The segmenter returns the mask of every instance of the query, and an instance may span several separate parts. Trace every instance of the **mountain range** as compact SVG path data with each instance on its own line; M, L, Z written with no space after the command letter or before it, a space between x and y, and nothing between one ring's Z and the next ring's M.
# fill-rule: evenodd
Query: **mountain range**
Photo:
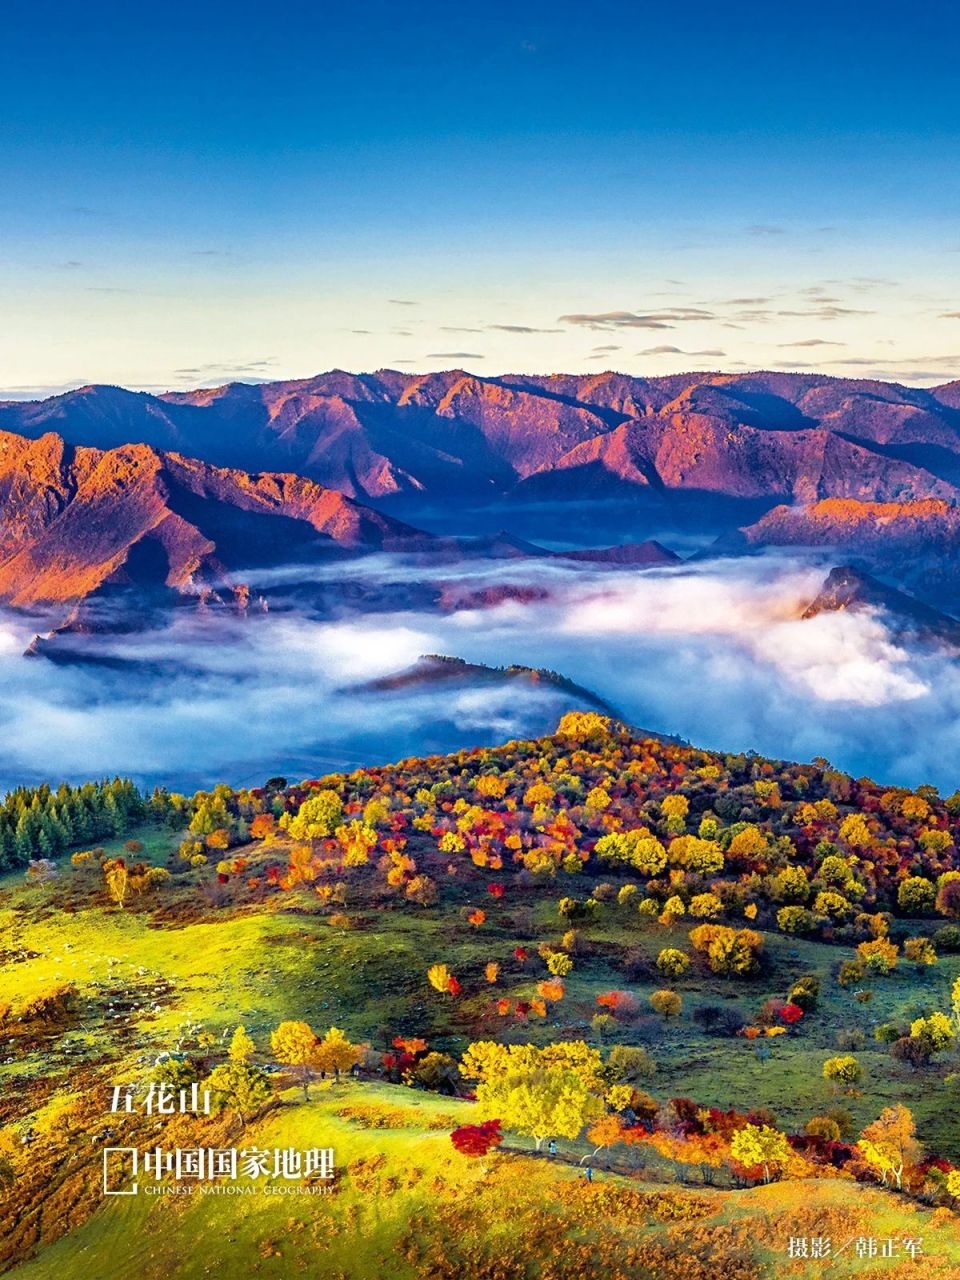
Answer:
M927 390L870 380L849 380L808 373L696 374L641 379L620 374L481 377L459 370L423 375L383 370L368 375L334 371L301 380L152 395L103 386L86 387L38 402L0 402L0 428L34 439L52 430L68 444L110 448L136 443L241 470L292 471L362 502L401 501L412 507L448 506L470 500L570 497L573 490L607 498L635 490L657 495L692 491L773 505L838 497L885 502L931 497L956 499L960 482L960 381Z
M807 373L695 374L642 379L619 374L479 377L460 370L422 375L385 370L366 375L336 371L301 380L152 395L96 385L35 402L0 402L0 599L19 605L79 599L114 585L161 581L175 590L190 590L242 567L286 563L337 553L398 548L450 552L450 539L471 530L509 529L495 554L545 554L523 539L588 543L602 540L610 511L618 512L613 550L570 549L566 554L644 565L672 558L650 538L694 531L719 554L747 554L772 546L837 548L844 558L949 611L960 603L960 382L925 390L876 381L842 379Z

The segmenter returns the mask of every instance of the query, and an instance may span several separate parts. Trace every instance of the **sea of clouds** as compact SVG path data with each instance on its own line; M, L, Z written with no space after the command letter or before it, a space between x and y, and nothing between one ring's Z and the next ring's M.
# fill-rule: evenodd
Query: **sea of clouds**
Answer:
M804 760L820 755L851 773L907 786L929 781L949 793L960 784L960 667L953 655L934 646L900 642L884 617L875 612L838 612L800 619L822 584L828 565L771 557L713 560L642 572L555 561L497 561L430 569L429 574L467 590L497 583L543 586L547 600L446 613L398 608L313 620L281 606L244 618L180 610L163 629L94 641L101 654L131 662L124 670L22 657L37 621L8 611L0 619L0 791L25 781L92 778L117 772L187 790L219 780L251 785L274 773L300 777L408 756L548 732L570 700L559 691L516 684L419 687L387 693L363 692L363 683L408 667L423 653L444 653L491 665L517 663L554 669L606 699L633 724L713 748ZM355 565L308 571L319 580L347 572L379 586L417 580L428 571L407 559L378 556ZM305 581L303 568L249 576L254 589Z

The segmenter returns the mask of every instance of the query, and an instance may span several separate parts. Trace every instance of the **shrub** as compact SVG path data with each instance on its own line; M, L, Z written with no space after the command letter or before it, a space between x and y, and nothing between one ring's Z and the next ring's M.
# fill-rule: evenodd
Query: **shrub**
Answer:
M619 968L624 977L633 982L642 982L652 977L654 969L653 964L648 956L642 951L638 949L629 949L623 955L620 961Z
M820 987L819 979L814 975L802 975L794 984L788 993L787 1000L798 1006L806 1013L815 1008L818 999Z
M838 1048L847 1051L858 1051L864 1049L865 1039L864 1032L859 1028L842 1028L836 1032L835 1041Z
M612 1048L607 1059L607 1065L618 1080L628 1083L633 1083L653 1077L657 1069L655 1061L648 1051L641 1047L619 1045Z
M812 912L801 906L792 905L780 908L776 916L778 928L782 931L788 933L811 933L817 928L817 918Z
M910 937L904 942L903 949L904 958L910 961L919 967L934 965L937 960L937 953L927 937Z
M199 1071L194 1061L186 1055L165 1053L157 1058L149 1075L150 1082L157 1085L166 1085L175 1090L186 1088L199 1080Z
M756 966L758 954L763 944L761 934L749 929L735 930L726 926L707 924L693 929L690 934L690 940L695 949L705 955L712 972L723 975L741 975L749 972Z
M554 952L547 957L547 967L550 973L556 977L566 977L573 969L574 965L572 959L567 955L561 952Z
M27 1022L40 1022L48 1024L61 1023L70 1017L76 1007L77 989L72 983L52 985L36 993L22 1004L19 1011L20 1020Z
M842 986L847 987L862 980L865 973L865 966L860 960L845 960L839 967L837 978L838 983Z
M953 1025L950 1020L944 1013L935 1012L927 1017L920 1017L913 1022L910 1029L910 1036L924 1040L930 1045L932 1053L940 1052L948 1047L953 1043L955 1036Z
M804 1132L809 1136L819 1138L827 1142L836 1142L840 1140L841 1134L840 1127L835 1119L827 1115L821 1115L811 1118L804 1127Z
M640 1010L639 1000L632 992L623 990L613 990L596 995L596 1004L622 1020L636 1017Z
M646 829L639 828L623 832L615 832L603 836L596 842L595 853L598 858L627 864L642 875L655 876L666 867L667 855L662 843Z
M745 1015L736 1009L714 1005L702 1005L693 1010L692 1017L702 1027L705 1034L716 1037L730 1037L735 1036L745 1022Z
M936 889L933 883L923 877L913 876L906 879L900 883L897 894L898 905L902 911L908 914L922 914L929 911L934 907L936 896Z
M692 916L699 918L710 919L720 914L724 908L721 899L715 894L709 892L693 896L689 906L689 911Z
M665 948L659 953L656 963L657 969L667 977L676 978L685 973L689 968L690 960L686 953L674 948Z
M824 916L835 921L842 921L852 910L851 903L841 894L831 891L821 891L816 897L813 909L817 915Z
M678 1016L682 1008L682 997L677 993L671 990L660 990L651 994L650 1003L654 1011L666 1019L672 1016Z
M874 1038L881 1043L892 1044L903 1036L903 1030L896 1023L888 1022L877 1026L874 1032Z
M948 924L937 930L933 936L933 943L938 951L950 953L960 952L960 925Z
M929 1062L933 1054L933 1048L927 1040L912 1036L902 1036L891 1044L891 1054L895 1059L908 1065L915 1071Z
M859 1081L862 1075L862 1068L858 1060L853 1055L845 1055L831 1058L826 1060L823 1066L822 1073L824 1078L836 1087L842 1085L850 1088Z
M873 940L861 943L857 948L857 953L861 961L868 970L878 973L889 973L896 967L899 948L885 938L878 938Z
M460 1073L457 1061L449 1055L439 1052L430 1052L418 1060L411 1070L411 1078L424 1088L432 1091L450 1094L455 1094L460 1080Z

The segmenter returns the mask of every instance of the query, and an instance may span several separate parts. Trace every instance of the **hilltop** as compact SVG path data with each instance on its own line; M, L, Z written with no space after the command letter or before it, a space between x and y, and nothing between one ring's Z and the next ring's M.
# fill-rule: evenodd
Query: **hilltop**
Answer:
M278 1280L321 1253L349 1280L377 1273L391 1248L400 1248L399 1275L504 1277L504 1257L528 1260L549 1237L560 1260L551 1275L572 1280L581 1265L628 1276L641 1259L662 1277L779 1274L791 1236L833 1236L835 1250L860 1235L922 1240L936 1275L957 1275L957 1051L950 992L960 990L959 796L892 788L830 768L715 752L645 737L592 712L567 714L547 737L252 788L143 795L126 782L15 793L0 811L0 840L10 866L42 853L28 877L0 881L0 922L6 945L0 983L0 1171L16 1194L0 1200L0 1263L39 1280L119 1259L128 1272L186 1279L254 1252ZM329 1197L259 1197L102 1198L99 1148L122 1135L124 1146L335 1146L337 1173ZM210 1117L105 1116L105 1100L117 1080L199 1079L224 1066L243 1025L234 1069L259 1088L239 1129L231 1084ZM897 1103L910 1109L900 1188L883 1179L868 1127ZM500 1052L531 1056L533 1079L516 1106L470 1074ZM500 1147L479 1160L450 1142L452 1130L487 1121L502 1106ZM556 1054L564 1101L541 1120L536 1063ZM765 1127L776 1148L766 1169L736 1144L738 1133ZM305 1061L289 1055L274 1032L295 1022L314 1049ZM210 1241L201 1255L170 1252L185 1221ZM339 1044L339 1076L321 1052ZM792 1269L811 1280L822 1263Z

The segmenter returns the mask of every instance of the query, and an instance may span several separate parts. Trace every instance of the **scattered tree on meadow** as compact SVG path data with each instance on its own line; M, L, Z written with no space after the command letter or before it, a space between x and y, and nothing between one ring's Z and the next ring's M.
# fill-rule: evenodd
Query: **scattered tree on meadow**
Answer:
M314 842L332 836L341 822L342 812L342 802L340 796L333 790L321 790L307 798L299 807L295 816L284 815L280 824L294 839Z
M317 1036L306 1022L290 1020L280 1023L271 1034L271 1048L278 1061L295 1069L300 1077L305 1100L310 1099L308 1090L311 1066L313 1062L317 1044Z
M462 1126L450 1133L451 1143L460 1153L474 1158L483 1159L502 1142L501 1123L499 1119L492 1119L480 1124Z
M310 1061L312 1066L323 1075L331 1071L339 1081L341 1071L348 1071L359 1062L363 1054L362 1046L352 1044L341 1029L331 1026L322 1039L316 1039L313 1053Z
M215 1067L203 1083L204 1088L209 1089L219 1107L234 1109L242 1129L273 1097L272 1087L266 1072L243 1061L231 1060Z
M903 1177L907 1168L919 1162L920 1148L915 1136L915 1126L911 1111L901 1104L882 1110L880 1117L865 1128L858 1141L858 1146L864 1158L879 1176L882 1183L887 1186L891 1180L898 1190L902 1189Z
M532 1045L504 1045L491 1041L481 1041L470 1045L463 1057L461 1069L466 1078L478 1081L475 1093L479 1112L482 1118L500 1118L505 1126L533 1138L537 1151L548 1137L576 1138L585 1125L601 1115L604 1109L600 1094L604 1087L600 1053L581 1042L559 1042L539 1048Z
M608 1113L599 1117L588 1128L586 1134L587 1139L594 1147L593 1152L583 1156L579 1162L581 1164L588 1159L595 1159L599 1152L621 1141L626 1128L624 1122L617 1113Z
M665 1019L679 1015L682 1009L682 997L673 990L660 990L652 993L649 999L650 1004L654 1011Z
M656 1072L656 1063L648 1051L643 1047L623 1045L617 1045L610 1049L606 1064L616 1079L629 1083L637 1083L651 1078Z
M764 1182L769 1183L773 1174L786 1166L791 1156L791 1150L785 1135L768 1125L747 1124L732 1134L730 1148L733 1158L746 1167L758 1167L762 1169Z
M862 1078L862 1066L854 1055L841 1055L827 1059L824 1063L822 1070L823 1078L832 1084L836 1092L841 1086L849 1090Z
M129 887L130 876L126 865L123 859L106 860L102 867L106 887L111 899L123 910Z
M255 1043L242 1025L238 1025L232 1036L228 1051L228 1057L232 1062L247 1063L256 1051Z
M690 964L689 958L683 951L673 948L666 948L661 950L657 958L656 965L658 970L668 978L677 978L686 972Z
M735 930L724 925L706 924L693 929L689 935L691 944L697 951L706 956L709 967L715 973L726 976L747 974L756 968L759 954L763 946L762 936L753 929Z

